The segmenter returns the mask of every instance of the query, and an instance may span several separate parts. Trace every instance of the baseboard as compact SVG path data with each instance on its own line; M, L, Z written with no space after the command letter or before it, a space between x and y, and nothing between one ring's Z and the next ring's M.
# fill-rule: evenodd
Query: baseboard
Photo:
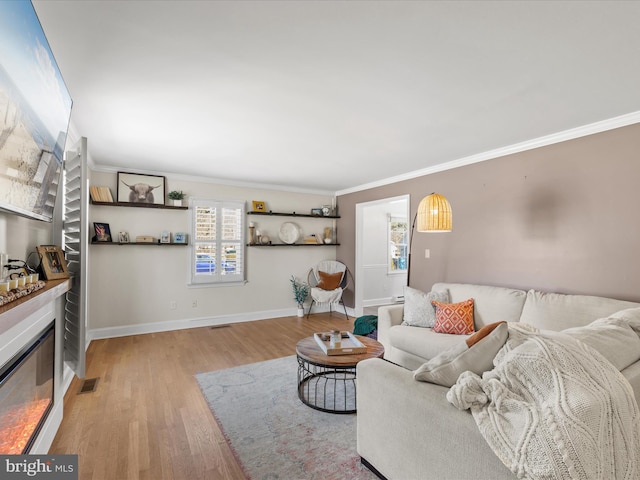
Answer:
M93 340L162 332L168 331L245 322L297 315L297 308L242 313L212 317L204 317L131 325L118 326L92 329L88 329L87 334L87 345ZM329 307L324 305L314 305L312 313L329 312ZM347 307L347 313L351 319L355 316L353 309ZM342 312L342 304L338 309L334 307L339 313ZM305 317L309 307L305 306Z
M385 476L384 476L372 465L368 462L365 458L361 457L361 463L379 478L382 480L387 480Z

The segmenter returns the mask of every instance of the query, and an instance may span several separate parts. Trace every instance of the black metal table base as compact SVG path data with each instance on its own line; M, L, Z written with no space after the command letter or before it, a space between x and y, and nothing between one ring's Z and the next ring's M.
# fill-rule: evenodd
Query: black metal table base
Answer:
M297 377L298 383L298 396L304 404L312 408L325 412L341 414L356 413L356 366L331 366L316 364L298 356L298 373Z

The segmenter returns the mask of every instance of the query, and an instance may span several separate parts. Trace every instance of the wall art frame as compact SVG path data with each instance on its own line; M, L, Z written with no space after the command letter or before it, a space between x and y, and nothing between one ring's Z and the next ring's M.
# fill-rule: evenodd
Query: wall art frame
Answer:
M165 205L166 187L166 178L162 176L142 174L126 172L117 172L117 202L132 203L154 205Z
M64 253L60 247L56 245L43 245L35 247L42 263L40 263L42 272L46 280L54 280L58 279L69 278L69 274Z

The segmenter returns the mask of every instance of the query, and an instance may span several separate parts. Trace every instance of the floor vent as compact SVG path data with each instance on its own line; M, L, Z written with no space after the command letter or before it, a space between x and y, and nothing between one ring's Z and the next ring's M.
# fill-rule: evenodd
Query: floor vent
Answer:
M220 325L216 325L209 327L212 329L217 329L230 327L232 325L227 324L224 324Z
M80 388L77 393L78 394L90 393L95 391L96 390L99 379L100 378L93 378L89 379L84 379Z

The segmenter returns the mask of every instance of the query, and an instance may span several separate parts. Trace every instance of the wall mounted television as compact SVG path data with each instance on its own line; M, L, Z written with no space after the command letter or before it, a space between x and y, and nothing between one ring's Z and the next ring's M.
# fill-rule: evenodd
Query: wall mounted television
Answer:
M72 101L33 6L29 0L4 2L0 0L0 209L35 219L46 221L52 221L66 138L71 114Z

